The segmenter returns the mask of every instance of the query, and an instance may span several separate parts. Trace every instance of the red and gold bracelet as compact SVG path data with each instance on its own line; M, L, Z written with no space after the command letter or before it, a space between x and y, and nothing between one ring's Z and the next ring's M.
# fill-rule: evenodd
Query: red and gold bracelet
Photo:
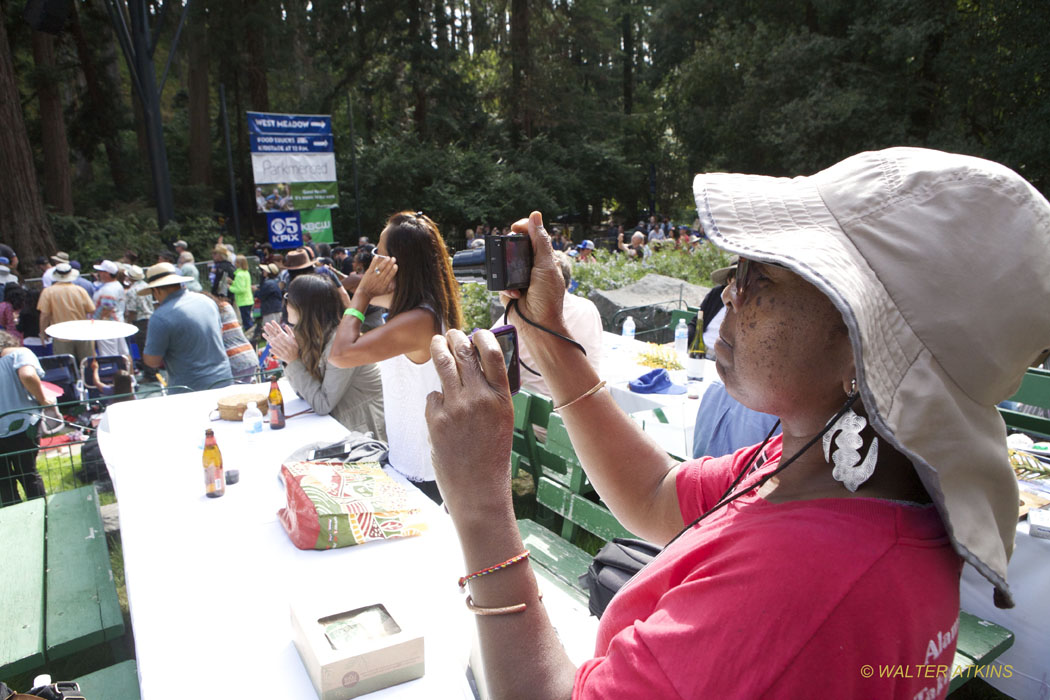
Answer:
M491 567L485 568L463 577L459 578L458 583L461 590L465 587L467 582L480 577L508 567L526 559L530 556L529 549L525 551Z

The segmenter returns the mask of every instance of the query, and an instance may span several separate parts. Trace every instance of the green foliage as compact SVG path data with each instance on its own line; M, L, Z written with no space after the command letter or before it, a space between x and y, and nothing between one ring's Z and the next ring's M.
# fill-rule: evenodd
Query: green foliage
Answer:
M218 102L218 84L226 88L234 167L245 235L261 238L263 219L250 213L252 176L244 112L248 109L333 114L342 207L334 211L337 240L353 240L357 220L373 239L387 216L400 209L425 210L454 238L480 223L503 226L535 209L593 226L612 216L631 225L652 206L679 221L692 219L691 175L708 169L786 175L811 173L859 150L914 144L983 156L1012 166L1043 190L1050 186L1050 131L1038 127L1050 120L1050 44L1042 39L1050 20L1050 4L1042 0L837 0L665 1L653 4L589 1L526 3L528 30L516 51L527 75L512 75L511 2L474 0L452 3L253 0L248 3L211 3L191 11L161 99L169 165L182 237L215 238L208 225L192 223L228 201L225 146ZM59 220L65 248L78 248L73 234L84 229L89 253L139 244L142 254L168 237L148 237L149 222L125 212L143 210L152 194L129 76L102 3L79 3L77 15L85 42L60 41L56 79L62 82L77 215L96 222ZM5 14L23 110L41 181L44 161L31 36L17 0ZM211 160L210 185L189 182L190 123L189 92L202 71L210 77L207 150ZM167 55L177 23L170 19L158 35L157 60ZM357 156L361 211L355 211L351 151ZM208 51L192 52L194 41L208 44Z
M639 280L647 274L654 273L682 280L696 285L711 286L710 277L711 272L728 264L729 254L709 244L703 244L692 253L667 247L655 250L645 265L622 254L601 250L595 251L595 262L575 264L573 270L573 277L579 283L575 293L586 298L592 291L602 291L621 288Z
M157 231L154 211L146 209L139 209L116 213L100 218L92 218L49 213L49 218L59 249L68 252L72 259L79 260L84 265L99 259L119 259L129 250L138 253L143 267L154 263L157 251L170 248L170 242L179 239L185 240L198 260L208 260L208 254L221 233L214 218L202 215L187 217L181 221L169 223L162 234Z
M492 301L498 298L498 294L488 291L484 283L467 282L460 285L461 295L461 304L464 321L464 330L468 332L476 328L490 328L492 324L490 310Z

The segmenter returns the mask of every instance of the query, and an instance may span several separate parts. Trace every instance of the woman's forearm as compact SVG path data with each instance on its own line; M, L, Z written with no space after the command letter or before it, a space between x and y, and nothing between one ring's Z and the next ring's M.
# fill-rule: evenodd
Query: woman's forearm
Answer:
M518 699L566 700L571 697L575 671L561 644L539 597L538 583L529 562L525 560L468 582L468 591L475 606L484 608L503 607L524 603L528 606L523 612L503 615L477 616L476 623L489 695L495 699ZM513 557L524 550L509 497L499 512L480 513L475 511L454 520L463 550L467 573L481 570Z
M560 413L584 470L600 495L620 522L627 528L644 539L661 544L677 534L683 524L674 487L675 461L656 443L643 432L640 426L621 409L606 389L574 403ZM551 392L555 406L561 406L583 395L599 383L600 377L578 349L561 339L531 329L528 339L529 349Z

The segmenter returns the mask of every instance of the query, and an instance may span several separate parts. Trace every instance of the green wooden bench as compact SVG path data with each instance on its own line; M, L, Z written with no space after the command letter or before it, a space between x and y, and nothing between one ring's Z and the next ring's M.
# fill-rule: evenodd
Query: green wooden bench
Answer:
M7 562L17 565L5 567L5 586L8 590L0 620L0 677L42 668L45 664L122 636L124 628L95 488L87 486L32 501L0 509L0 546Z
M556 532L533 520L519 520L518 525L525 547L530 550L533 562L541 567L570 594L582 603L587 603L587 594L581 589L578 578L586 572L594 557L572 543L580 528L605 541L618 537L634 537L616 519L606 507L581 495L590 488L561 420L557 414L548 414L548 428L545 443L537 443L537 456L541 469L536 491L537 503L557 517Z
M85 698L89 700L141 700L136 660L128 660L76 679Z
M989 665L1012 645L1015 638L1013 633L1000 625L982 619L961 610L959 620L959 629L953 667L953 675L949 687L949 693L955 691L976 675L978 668L982 676L988 672L983 669Z
M1024 375L1021 385L1018 390L1009 400L1050 410L1050 370L1029 368ZM1039 438L1050 439L1050 418L1031 415L1018 411L1000 408L1000 412L1008 428L1013 431L1020 431L1031 434Z
M512 442L511 474L512 478L517 476L519 471L523 469L532 473L533 471L530 460L531 454L529 436L532 430L529 420L529 412L532 396L529 392L522 390L513 396L514 420L514 428Z

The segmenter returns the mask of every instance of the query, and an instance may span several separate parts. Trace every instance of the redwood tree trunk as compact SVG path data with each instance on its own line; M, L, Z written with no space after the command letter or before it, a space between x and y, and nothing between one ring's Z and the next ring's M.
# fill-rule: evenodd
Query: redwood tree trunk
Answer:
M32 31L32 47L37 73L36 87L39 101L42 147L44 158L44 197L46 203L63 214L73 214L70 156L62 104L56 76L56 67L53 36L39 31Z
M110 79L114 73L119 81L119 72L103 70L89 44L79 17L76 3L71 3L68 27L73 37L87 92L87 108L83 113L90 116L94 125L93 130L100 135L106 155L112 180L119 194L124 197L130 190L129 174L124 162L117 132L123 121L122 89L119 83L114 84ZM91 158L90 153L85 153L86 158Z
M5 125L0 130L0 216L0 239L8 242L22 260L33 260L36 256L53 254L57 248L45 214L24 122L5 23L0 20L0 124Z
M622 85L624 114L629 115L633 112L633 85L634 79L633 75L634 61L634 41L631 16L627 11L622 17L623 63L623 80Z
M188 72L187 79L189 122L189 184L209 185L211 181L211 136L209 64L206 15L199 6L189 30L188 43Z
M527 138L531 138L531 106L529 98L530 67L529 52L529 0L511 0L510 41L512 70L511 75L511 103L513 111L511 116L512 136L517 140L523 135Z
M267 71L268 59L265 43L266 22L269 18L264 13L259 0L244 0L246 41L249 63L246 68L251 106L255 110L266 112L270 109L269 105Z

